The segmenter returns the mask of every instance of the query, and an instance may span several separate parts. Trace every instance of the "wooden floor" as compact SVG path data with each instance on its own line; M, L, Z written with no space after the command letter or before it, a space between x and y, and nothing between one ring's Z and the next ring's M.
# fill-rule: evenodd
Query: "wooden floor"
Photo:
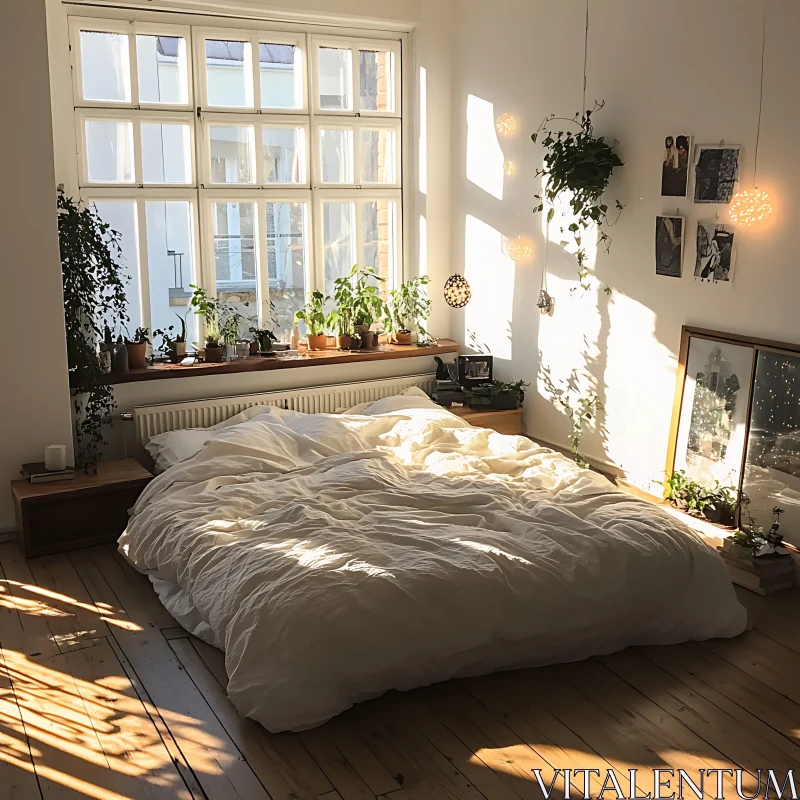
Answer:
M349 711L319 729L299 734L271 735L255 723L240 718L226 697L223 655L185 633L161 607L147 579L131 570L109 546L24 562L14 545L1 545L0 583L0 798L150 798L386 800L508 800L541 797L532 772L536 767L548 785L558 769L639 770L641 794L651 791L653 768L684 768L691 774L703 769L786 770L800 767L800 600L794 592L766 599L743 593L756 627L736 640L634 650L581 663L452 682L404 694L393 693ZM729 781L724 797L737 796ZM592 797L602 787L593 778Z

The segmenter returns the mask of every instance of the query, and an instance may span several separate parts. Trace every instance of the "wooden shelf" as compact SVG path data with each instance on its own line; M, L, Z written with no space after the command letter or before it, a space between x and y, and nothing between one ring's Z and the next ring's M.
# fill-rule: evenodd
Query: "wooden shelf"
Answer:
M451 340L443 339L433 346L399 345L387 344L373 350L353 351L328 350L322 351L301 351L301 355L288 357L279 355L268 357L257 356L220 363L203 363L187 366L172 364L158 364L142 369L136 369L124 374L109 374L102 383L106 385L187 377L194 377L318 366L432 356L459 352L460 344Z
M452 407L447 409L473 426L492 429L499 433L510 435L523 435L523 408L509 410L481 408L457 407Z

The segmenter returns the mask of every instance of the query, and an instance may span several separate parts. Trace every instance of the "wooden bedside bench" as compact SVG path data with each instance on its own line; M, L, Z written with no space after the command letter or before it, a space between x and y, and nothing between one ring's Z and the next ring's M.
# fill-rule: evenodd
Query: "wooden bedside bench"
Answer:
M473 409L466 407L450 407L449 410L475 427L488 428L502 434L513 435L524 435L523 420L523 408L511 410Z
M15 508L20 548L25 558L29 558L116 540L128 524L128 512L153 476L133 458L99 463L97 474L87 475L81 472L76 473L74 479L33 484L26 480L16 480L11 482Z

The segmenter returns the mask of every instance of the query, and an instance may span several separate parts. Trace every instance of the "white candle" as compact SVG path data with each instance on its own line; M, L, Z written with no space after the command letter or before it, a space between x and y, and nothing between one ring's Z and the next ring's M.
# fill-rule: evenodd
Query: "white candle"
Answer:
M45 465L46 469L51 471L62 470L66 469L66 445L51 445L46 447L45 452Z

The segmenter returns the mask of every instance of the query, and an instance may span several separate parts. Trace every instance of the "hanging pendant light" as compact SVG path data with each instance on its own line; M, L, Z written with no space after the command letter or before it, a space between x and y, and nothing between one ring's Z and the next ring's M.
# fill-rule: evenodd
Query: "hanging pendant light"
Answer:
M495 125L497 133L502 136L508 136L514 133L517 125L516 120L511 114L506 113L497 118Z
M444 287L444 298L448 305L454 308L463 308L468 304L471 298L471 289L467 280L461 275L456 273L446 280Z
M530 258L533 254L533 246L531 242L522 236L517 236L514 240L508 243L507 248L507 253L512 260L516 262L521 262Z
M742 227L751 227L763 221L772 213L773 209L768 193L759 189L755 184L757 172L763 102L764 63L766 44L766 31L765 8L762 0L762 42L760 94L757 131L754 161L753 187L738 192L732 200L729 211L731 221Z

